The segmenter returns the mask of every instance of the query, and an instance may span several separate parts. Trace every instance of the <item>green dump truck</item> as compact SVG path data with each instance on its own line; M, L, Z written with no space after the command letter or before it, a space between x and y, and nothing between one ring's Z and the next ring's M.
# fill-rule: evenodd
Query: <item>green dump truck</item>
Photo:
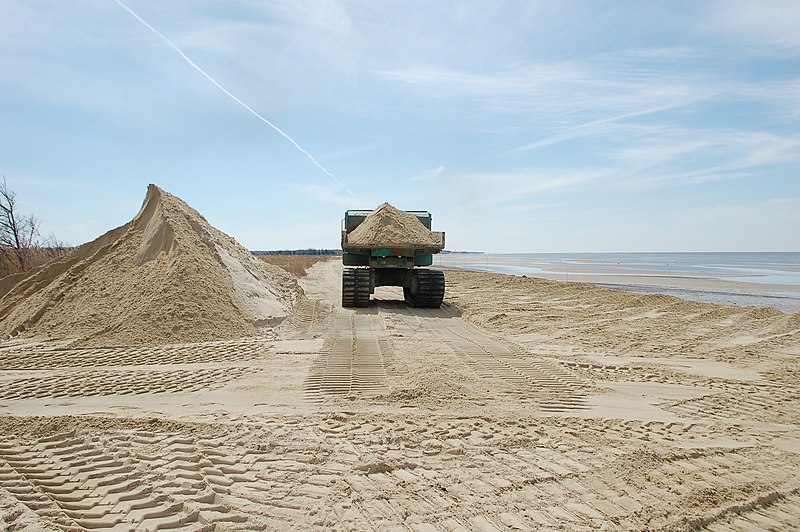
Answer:
M439 308L442 302L445 289L444 272L423 267L433 265L433 254L440 252L444 247L444 232L431 232L431 214L426 211L397 211L416 218L425 228L417 232L411 231L406 238L389 238L382 243L379 230L375 241L351 241L350 236L368 217L376 212L368 210L347 210L342 223L341 240L344 268L342 280L342 307L367 307L376 286L402 286L406 303L419 308Z

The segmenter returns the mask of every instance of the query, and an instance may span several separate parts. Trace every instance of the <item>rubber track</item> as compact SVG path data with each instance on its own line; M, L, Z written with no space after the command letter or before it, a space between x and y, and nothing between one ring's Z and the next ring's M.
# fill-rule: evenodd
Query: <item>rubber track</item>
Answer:
M444 273L438 270L420 269L413 271L417 278L417 293L413 296L408 289L404 289L405 299L411 305L417 308L437 308L441 306L445 290L445 280Z
M370 288L370 273L368 269L362 268L344 268L342 278L342 306L347 308L352 307L358 307L363 308L369 306Z

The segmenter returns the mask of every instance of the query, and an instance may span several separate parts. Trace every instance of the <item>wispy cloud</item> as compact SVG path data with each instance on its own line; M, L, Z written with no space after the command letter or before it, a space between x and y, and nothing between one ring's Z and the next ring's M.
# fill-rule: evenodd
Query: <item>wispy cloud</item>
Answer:
M581 60L542 61L522 63L505 69L486 72L427 67L380 71L381 76L404 85L410 90L443 102L442 108L453 107L454 113L470 105L471 126L476 130L488 130L502 123L508 132L514 126L518 138L529 137L531 141L509 146L507 154L519 154L578 139L612 140L623 128L641 132L646 124L657 130L676 121L701 120L705 113L714 112L713 119L719 123L721 106L758 107L762 113L770 113L776 123L786 123L800 115L800 83L796 76L789 80L761 77L752 80L744 75L737 77L708 69L709 53L687 46L661 48L643 48L601 53Z
M531 95L556 84L581 83L588 81L583 73L572 68L566 63L533 63L522 65L513 69L499 70L492 72L482 72L429 67L422 67L393 70L375 71L377 75L420 88L439 92L440 97L448 97L455 93L490 96L514 94Z
M758 51L759 47L768 49L773 53L779 50L792 55L800 54L800 32L797 25L800 20L800 3L794 0L763 0L756 2L745 0L718 0L708 5L708 15L712 29L735 39L737 43L745 44L748 51Z
M768 167L795 164L800 160L800 135L784 137L770 133L729 130L688 130L672 127L655 128L644 126L641 131L625 127L614 133L628 137L628 142L608 146L607 165L585 169L574 166L560 168L448 174L447 185L453 185L453 194L462 207L470 209L501 208L506 210L516 205L537 204L544 198L551 200L565 193L594 191L623 193L633 190L681 188L716 181L741 180L759 177ZM643 135L639 140L630 137L637 134Z
M461 207L479 212L483 209L499 207L504 208L514 205L531 204L531 200L540 204L540 196L592 186L601 186L613 177L613 171L608 169L592 170L572 169L568 170L546 171L538 170L453 174L448 177L448 184L452 184L452 195Z
M445 167L442 165L437 165L435 168L423 171L423 172L411 178L412 181L419 181L428 180L436 177L440 175L445 171Z
M757 175L767 167L797 163L800 159L800 135L781 136L773 133L729 130L688 130L673 128L665 128L657 132L649 131L646 139L634 147L625 147L611 154L620 167L619 185L626 187L646 187L672 185L688 185L712 181L744 178Z
M585 60L530 62L494 72L476 72L443 68L416 68L380 72L381 76L402 84L426 97L444 101L443 108L463 109L464 105L471 105L472 127L482 127L502 121L505 125L514 124L523 132L528 131L532 141L515 146L511 150L526 151L576 138L604 133L608 124L637 120L702 102L728 89L718 81L710 79L702 69L682 73L666 67L655 69L646 58L613 59L607 56L592 57Z
M337 187L312 184L305 184L291 187L296 191L298 197L303 198L309 201L323 203L351 209L355 206L372 205L374 201L364 196L347 194Z
M565 141L587 136L602 134L609 131L608 125L618 122L623 122L629 119L651 115L670 110L694 103L697 100L687 100L672 104L643 109L619 115L592 121L582 124L571 126L538 141L515 148L510 152L515 152L528 151Z

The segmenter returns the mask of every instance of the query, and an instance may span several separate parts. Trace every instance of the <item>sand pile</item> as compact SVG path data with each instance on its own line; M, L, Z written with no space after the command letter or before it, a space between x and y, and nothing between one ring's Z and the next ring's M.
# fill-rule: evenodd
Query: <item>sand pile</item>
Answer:
M82 345L150 345L226 339L256 334L282 321L291 310L299 290L294 279L280 268L261 262L229 236L214 228L198 212L176 197L150 184L141 210L132 221L76 249L72 254L36 269L24 276L0 282L0 336L5 337L33 337L43 339L76 339Z
M414 215L398 209L388 203L383 203L364 219L348 236L348 243L352 245L361 245L367 247L379 246L386 247L441 246L440 236L432 232Z

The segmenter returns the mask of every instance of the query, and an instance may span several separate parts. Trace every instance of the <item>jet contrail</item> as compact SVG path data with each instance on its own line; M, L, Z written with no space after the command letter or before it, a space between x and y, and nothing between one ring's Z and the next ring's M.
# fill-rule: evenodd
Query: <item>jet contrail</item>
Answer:
M338 185L346 189L351 196L355 195L350 189L330 172L307 151L303 148L285 132L233 94L218 82L209 74L194 62L174 43L131 9L120 0L114 0L117 4L163 41L180 55L183 60L202 75L223 93L231 99L274 130L293 145L296 149L306 156L309 160Z

